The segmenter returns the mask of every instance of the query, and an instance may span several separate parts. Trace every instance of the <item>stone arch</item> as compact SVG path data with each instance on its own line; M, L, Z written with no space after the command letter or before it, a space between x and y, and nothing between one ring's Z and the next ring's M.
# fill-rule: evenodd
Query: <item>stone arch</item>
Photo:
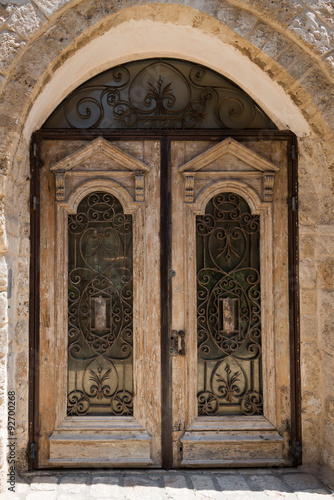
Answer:
M311 368L316 356L318 365L323 358L321 328L327 333L332 328L329 318L318 321L317 310L309 312L307 304L316 308L317 299L329 312L329 294L332 290L329 278L324 277L322 284L316 286L315 243L321 232L328 240L334 224L330 169L334 156L333 147L330 143L333 131L333 47L330 43L333 31L325 10L321 12L313 2L286 0L282 9L272 10L271 4L258 0L251 3L243 0L190 2L185 0L169 4L124 0L121 8L107 2L91 0L47 2L43 0L36 0L33 4L28 1L4 18L7 24L0 35L4 42L5 52L2 56L1 122L0 173L1 191L5 196L9 240L5 239L4 214L1 221L2 278L0 292L6 298L6 244L11 250L11 256L7 255L7 268L13 268L18 285L10 310L16 323L10 332L11 342L17 343L21 349L13 356L14 362L9 368L9 384L17 377L21 384L20 390L26 399L27 359L27 324L29 237L29 218L27 209L29 197L28 174L28 145L31 133L70 90L86 79L116 62L139 56L135 49L123 53L122 60L113 55L108 45L105 59L86 71L83 67L54 100L47 113L43 113L34 102L41 102L66 65L89 45L108 38L108 33L121 33L125 26L158 26L193 36L216 46L215 60L208 65L221 72L225 61L244 61L254 78L252 86L245 88L256 99L258 93L260 102L281 127L294 127L292 116L285 120L270 105L269 89L274 89L289 104L288 108L294 116L299 116L304 126L295 131L301 135L310 134L300 140L300 208L302 231L301 236L302 324L302 331L312 344L309 348L305 346L303 367L305 378L305 430L311 434L306 446L307 461L322 460L334 464L334 449L327 447L321 456L320 446L321 438L317 417L312 416L312 400L317 394L316 384L321 384L321 375ZM22 446L19 451L19 462L24 468L27 431L24 422L27 412L27 403L23 403L18 421L22 427ZM299 28L304 19L315 19L314 24L322 28L320 42L313 33L308 34ZM262 78L269 83L263 96L255 86ZM6 302L1 311L0 326L6 332ZM223 73L244 87L239 66L239 81L236 73ZM328 390L323 399L322 404L330 405L334 397ZM325 269L327 254L321 253L317 266ZM2 381L6 380L6 364L0 368ZM194 51L183 55L203 61ZM173 56L181 57L183 52L174 48ZM3 336L4 353L7 351L7 336ZM316 343L311 336L311 331L317 330ZM29 25L29 14L34 20ZM313 373L313 381L307 373ZM320 229L313 228L318 222ZM116 38L115 50L119 48ZM308 43L303 49L303 40ZM21 134L25 125L25 135Z

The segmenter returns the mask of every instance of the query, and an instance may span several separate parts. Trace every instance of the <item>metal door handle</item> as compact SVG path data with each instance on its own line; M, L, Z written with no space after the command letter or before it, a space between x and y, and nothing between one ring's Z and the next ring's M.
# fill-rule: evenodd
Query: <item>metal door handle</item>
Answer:
M169 353L174 356L181 355L181 356L185 356L185 332L182 330L178 331L176 330L172 330L170 338L169 347Z

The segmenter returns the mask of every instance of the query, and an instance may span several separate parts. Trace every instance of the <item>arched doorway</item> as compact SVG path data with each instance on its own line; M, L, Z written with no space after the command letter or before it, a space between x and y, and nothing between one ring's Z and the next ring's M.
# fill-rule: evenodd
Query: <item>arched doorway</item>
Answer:
M37 467L123 466L128 467L187 467L289 465L294 459L290 446L295 430L293 371L295 367L290 348L295 322L293 299L294 207L293 135L279 131L261 109L237 85L208 69L182 60L156 59L134 62L111 69L81 86L59 106L34 138L37 147L33 172L36 208L40 207L40 219L35 221L36 269L41 269L34 282L36 301L35 343L39 346L34 440L38 449Z

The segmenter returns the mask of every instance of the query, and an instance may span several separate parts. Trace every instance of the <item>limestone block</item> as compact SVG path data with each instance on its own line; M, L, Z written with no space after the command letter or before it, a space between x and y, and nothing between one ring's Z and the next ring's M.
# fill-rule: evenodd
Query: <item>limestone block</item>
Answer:
M333 34L329 28L317 17L315 13L309 10L299 13L298 17L296 17L290 25L289 29L302 38L306 42L312 46L321 54L323 54L333 49L333 45L334 39Z
M241 4L242 6L249 5L253 7L258 11L266 15L266 17L272 18L286 26L290 23L293 18L297 16L303 11L303 7L298 1L294 0L281 0L278 2L269 2L266 0L244 0Z
M79 12L74 9L70 9L63 14L60 18L59 21L73 37L77 37L81 35L87 28L88 24L83 15Z
M304 342L301 347L301 362L302 386L302 395L307 390L308 393L311 392L315 394L319 394L319 385L322 367L321 368L322 357L315 343L309 343L307 345Z
M309 7L318 14L319 17L334 28L334 5L332 0L306 0Z
M319 201L317 195L312 192L310 193L301 193L299 197L299 220L300 224L314 225L317 221L318 217Z
M18 289L25 291L29 290L29 258L24 259L22 258L19 263L18 268L17 285Z
M331 395L326 397L325 403L326 415L329 420L334 424L334 396Z
M25 352L21 352L17 354L15 361L15 369L16 367L15 376L16 382L20 383L26 381L28 378L28 361L27 356Z
M44 14L48 17L49 17L58 10L69 2L71 0L35 0L35 2Z
M20 36L15 33L7 31L3 31L5 32L0 33L0 71L6 69L10 64L18 52L25 44L24 40Z
M301 336L302 342L305 341L314 341L317 339L318 333L318 320L317 315L313 314L303 314L301 317Z
M323 343L326 349L332 349L334 352L334 320L330 317L326 317L321 319L323 324L321 332L322 333Z
M250 13L246 11L239 9L235 24L233 30L237 33L242 37L246 39L247 39L249 35L255 26L258 21L258 18Z
M112 2L105 2L102 0L89 0L81 4L77 5L76 10L78 12L82 15L86 22L91 26L105 18L108 15L118 10L116 5Z
M314 415L319 417L321 415L322 407L322 402L321 395L320 393L316 394L307 391L303 393L302 402L302 413L314 414Z
M248 39L252 44L261 49L265 42L269 40L274 36L275 32L275 31L270 28L266 23L258 22L252 31Z
M225 1L221 1L223 2L219 2L219 6L216 14L216 18L221 21L224 25L230 28L234 28L238 15L239 11L238 9L227 2Z
M315 255L315 249L317 241L316 237L315 235L307 234L301 234L300 237L299 241L299 245L300 257L306 257L313 258Z
M320 111L323 111L326 107L329 101L334 98L334 88L332 83L327 79L323 73L318 70L314 70L309 74L302 80L301 85L309 94L315 104L316 104Z
M319 463L320 453L321 455L320 436L320 432L319 419L314 420L308 417L306 418L302 413L302 423L303 445L303 465Z
M7 314L8 306L7 293L5 292L0 292L0 325L4 325L7 321Z
M272 58L275 59L287 46L287 42L285 37L279 33L275 32L273 32L271 36L265 43L262 47L262 51Z
M6 22L7 26L20 35L25 38L27 38L35 31L39 28L45 19L34 7L32 4L28 4L17 7L13 13L10 17Z
M64 50L69 44L73 42L73 38L71 36L64 27L58 24L54 24L45 34L45 45L52 47L55 51L60 52Z
M299 275L300 283L301 288L314 288L316 284L316 280L317 276L316 269L314 264L314 260L310 258L302 258L300 261Z
M324 290L322 290L320 294L320 317L322 321L325 321L325 318L331 318L332 316L332 312L334 309L334 291Z
M318 272L320 280L320 286L328 290L334 290L334 259L333 257L329 257L327 258L322 260L318 265Z

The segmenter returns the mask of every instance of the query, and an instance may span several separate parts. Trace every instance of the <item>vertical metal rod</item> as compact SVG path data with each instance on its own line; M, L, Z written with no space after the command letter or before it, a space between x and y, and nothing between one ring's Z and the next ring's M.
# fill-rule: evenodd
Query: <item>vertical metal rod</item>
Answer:
M33 199L39 196L39 170L40 166L39 157L39 144L40 140L33 136L30 149L31 167L30 202L31 210L30 221L31 225L30 244L31 257L30 260L30 294L29 299L30 305L29 328L29 442L34 443L38 427L38 395L39 391L38 376L39 328L39 241L40 234L39 225L39 204L33 210ZM30 470L37 468L37 459L36 454L29 454L28 465Z
M171 186L170 163L170 141L165 137L161 139L161 155L160 162L161 166L160 191L160 243L161 247L160 254L161 259L160 263L161 291L161 401L161 406L162 432L161 436L162 444L162 466L165 468L171 468L173 461L172 435L172 361L168 350L169 336L171 329L171 312L172 297L170 272L171 266L171 240L172 236L171 227Z
M301 384L300 361L300 333L299 310L299 281L298 268L299 264L298 257L299 253L298 224L298 206L293 210L292 204L288 204L288 229L290 242L289 245L289 279L290 283L289 290L290 352L291 390L291 449L294 450L296 443L302 443L301 414ZM297 140L295 136L290 136L287 142L288 164L288 199L297 198L298 192L297 145ZM302 452L300 447L300 451L298 456L292 456L292 466L297 466L302 464ZM292 156L288 153L292 150L292 145L296 153Z

